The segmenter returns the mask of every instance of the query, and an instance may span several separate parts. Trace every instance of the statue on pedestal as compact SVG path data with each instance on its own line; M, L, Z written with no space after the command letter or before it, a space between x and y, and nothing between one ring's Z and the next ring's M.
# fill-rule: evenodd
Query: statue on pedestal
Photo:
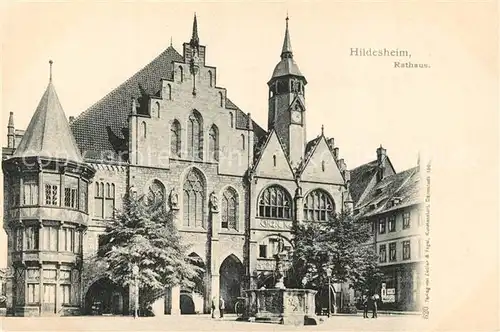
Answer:
M176 210L179 208L178 205L178 194L176 189L174 187L170 192L169 197L169 201L171 209Z
M212 193L210 195L210 203L211 211L214 212L218 212L218 200L217 196L213 190Z
M284 276L283 261L286 256L286 254L284 251L284 242L283 238L279 237L278 240L277 252L275 255L276 262L275 275L276 281L275 288L278 289L284 289L286 288L284 284Z

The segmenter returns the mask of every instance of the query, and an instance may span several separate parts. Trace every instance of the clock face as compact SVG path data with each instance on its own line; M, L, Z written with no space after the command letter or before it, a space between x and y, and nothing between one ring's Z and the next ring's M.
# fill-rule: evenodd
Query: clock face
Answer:
M291 118L293 122L300 123L302 118L302 113L299 111L293 111L291 114Z

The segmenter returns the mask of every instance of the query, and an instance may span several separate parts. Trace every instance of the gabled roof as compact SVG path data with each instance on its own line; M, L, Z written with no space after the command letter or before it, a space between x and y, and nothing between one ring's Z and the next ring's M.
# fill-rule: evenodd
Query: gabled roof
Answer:
M104 154L117 161L126 161L119 159L119 152L127 152L128 119L131 109L131 99L146 96L159 96L158 92L161 90L161 79L173 79L173 62L184 62L183 56L170 46L148 64L77 117L71 124L71 128L74 134L78 146L86 158L100 160ZM242 111L230 100L226 98L226 108L236 110L236 127L240 129L247 129L248 116ZM253 121L253 126L256 140L265 135L265 131Z
M350 185L350 192L353 200L355 204L357 203L373 178L376 174L378 165L377 160L375 160L357 167L351 170L350 173L351 178Z
M131 98L139 98L145 92L153 96L161 87L161 79L171 79L173 72L173 61L183 61L183 57L172 47L170 46L156 58L126 81L113 90L81 114L72 122L71 126L78 145L85 157L91 159L101 159L101 152L106 152L118 160L117 153L126 149L126 131L128 127L127 120L131 110Z
M51 79L26 130L21 141L15 151L12 157L40 157L53 158L78 162L82 162L83 160L74 138L72 134L66 117Z
M373 187L357 205L357 207L360 211L359 216L367 217L414 204L418 204L420 200L419 189L419 167L415 167L387 177L383 179ZM398 204L393 206L389 204L393 198L397 197L401 200Z
M276 133L274 129L271 129L267 134L260 139L259 143L255 145L254 150L254 162L252 167L252 171L255 172L259 164L263 154L266 149L271 138L274 134L277 140L289 167L292 174L295 175L295 171L291 165L290 161L285 149L284 150L284 145L281 141L279 137Z

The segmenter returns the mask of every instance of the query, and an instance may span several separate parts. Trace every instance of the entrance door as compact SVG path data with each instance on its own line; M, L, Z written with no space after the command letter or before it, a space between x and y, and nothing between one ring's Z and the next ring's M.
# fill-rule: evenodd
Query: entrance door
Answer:
M237 300L237 298L241 296L241 286L242 281L241 278L244 274L244 269L243 265L239 259L235 255L230 255L225 259L221 265L220 270L220 296L224 299L225 303L225 311L230 313L234 312L234 306Z

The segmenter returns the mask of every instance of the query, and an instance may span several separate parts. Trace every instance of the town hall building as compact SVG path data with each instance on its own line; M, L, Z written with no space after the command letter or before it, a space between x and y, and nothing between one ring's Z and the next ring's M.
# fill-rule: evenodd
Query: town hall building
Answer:
M241 110L230 98L230 91L217 84L217 68L205 62L208 50L200 40L195 16L190 41L183 44L181 52L170 46L143 68L75 118L67 119L55 89L56 75L52 79L52 62L49 83L26 130L15 129L13 112L8 122L8 145L3 151L4 191L4 227L8 235L8 264L12 272L8 286L8 309L18 316L88 314L97 308L101 313L127 314L133 306L128 290L113 284L99 268L88 263L98 250L100 237L116 209L121 209L124 196L129 193L144 195L150 203L161 203L173 214L174 220L186 243L192 244L191 256L196 257L205 270L203 287L196 291L173 286L160 300L166 314L209 312L212 299L222 297L230 311L243 290L271 284L277 242L284 242L286 251L291 248L290 235L293 222L326 221L332 212L340 212L345 208L354 209L350 193L350 173L333 139L326 137L321 128L310 142L306 138L308 113L320 114L321 110L308 110L306 99L307 80L294 59L287 19L281 54L268 82L268 122L265 128L255 122L248 111Z

